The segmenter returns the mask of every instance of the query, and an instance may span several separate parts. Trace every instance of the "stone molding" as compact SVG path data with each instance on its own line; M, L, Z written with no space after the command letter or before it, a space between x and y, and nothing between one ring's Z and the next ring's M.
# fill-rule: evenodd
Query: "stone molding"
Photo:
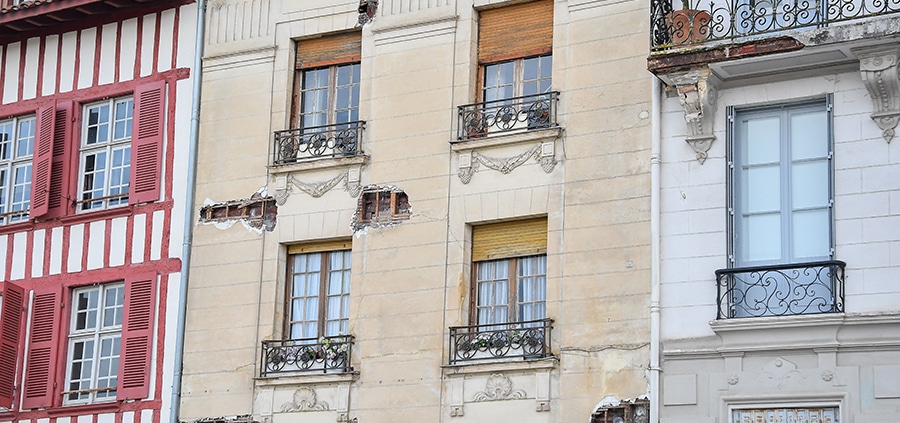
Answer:
M288 197L293 194L295 189L307 194L314 198L319 198L342 182L345 190L352 198L358 197L362 188L360 181L361 166L355 166L342 171L334 177L325 181L311 182L307 182L289 174L275 176L275 182L276 188L274 197L278 205L284 205Z
M502 374L497 373L491 375L486 382L484 391L476 392L473 396L473 402L496 401L505 400L522 399L526 396L525 391L518 389L513 389L512 382L510 378Z
M717 98L717 91L714 78L709 68L705 66L686 71L673 73L666 75L666 83L676 86L679 102L684 110L684 116L689 132L685 140L695 152L697 159L702 166L708 156L708 152L715 138L713 130Z
M856 49L852 50L859 57L861 78L873 102L874 110L871 117L879 127L886 142L890 143L895 134L895 130L900 120L900 74L898 74L898 58L900 51L896 45L872 48Z
M463 184L468 184L481 165L504 174L508 174L532 158L539 162L545 173L551 173L554 169L557 162L555 155L555 145L553 141L549 141L540 143L528 150L515 156L504 158L494 158L483 155L474 150L468 151L461 151L459 154L459 166L458 175Z
M282 412L325 411L323 410L328 410L328 405L326 402L317 400L317 395L314 389L307 387L301 387L294 392L292 401L282 405Z

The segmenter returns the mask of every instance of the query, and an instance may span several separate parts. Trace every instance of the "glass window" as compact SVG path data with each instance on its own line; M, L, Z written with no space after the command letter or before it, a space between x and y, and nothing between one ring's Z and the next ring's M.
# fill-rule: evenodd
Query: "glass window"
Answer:
M36 126L35 116L26 116L0 121L0 224L14 223L27 220L29 216L32 178L32 163Z
M115 400L119 366L124 303L124 285L116 284L79 289L74 292L69 337L66 384L63 394L65 403L88 403L98 401Z
M333 124L338 125L358 121L360 70L360 65L357 63L299 71L299 75L302 80L301 85L299 112L299 127L306 128Z
M110 100L85 106L83 122L83 139L81 151L81 157L78 210L83 211L126 205L128 201L131 171L131 142L134 105L132 97Z
M350 250L296 254L288 255L289 267L287 304L289 319L287 323L287 334L290 339L316 339L322 337L345 335L349 334L349 300L351 257Z
M477 324L499 324L544 319L546 315L546 255L483 261L476 262L476 314Z
M526 58L486 65L483 68L484 72L482 97L483 101L503 100L523 96L534 96L540 94L547 93L551 90L552 62L552 55L545 55L536 57Z

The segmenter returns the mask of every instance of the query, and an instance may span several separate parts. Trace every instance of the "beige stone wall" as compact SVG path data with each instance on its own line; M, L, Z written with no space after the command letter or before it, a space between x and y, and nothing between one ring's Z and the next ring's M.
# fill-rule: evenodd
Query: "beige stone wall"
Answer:
M362 28L360 119L367 121L362 146L367 158L291 166L290 172L266 171L273 130L288 129L294 39L353 28L357 19L355 1L213 1L205 62L198 201L246 198L264 187L273 196L286 178L308 186L359 172L359 185L393 185L407 192L413 210L410 219L393 226L352 232L350 224L358 203L352 186L341 182L317 198L293 187L278 209L278 224L272 233L249 230L243 225L199 225L196 230L188 316L182 421L214 416L251 414L259 421L295 421L332 421L356 417L365 422L513 420L527 422L585 422L603 397L634 398L647 394L649 323L649 75L644 69L647 52L647 7L643 2L555 1L552 89L560 91L558 128L455 144L458 106L473 102L476 80L477 7L508 4L497 0L383 0L373 22ZM555 320L552 339L553 359L448 367L448 326L468 324L472 224L543 215L548 219L547 315ZM352 236L350 333L356 337L351 364L359 374L280 377L258 381L261 340L282 338L286 244ZM529 158L506 174L481 163L467 184L459 176L461 160L476 156L494 164L527 153ZM506 379L519 394L485 400L477 395ZM292 398L315 392L319 409L291 411Z

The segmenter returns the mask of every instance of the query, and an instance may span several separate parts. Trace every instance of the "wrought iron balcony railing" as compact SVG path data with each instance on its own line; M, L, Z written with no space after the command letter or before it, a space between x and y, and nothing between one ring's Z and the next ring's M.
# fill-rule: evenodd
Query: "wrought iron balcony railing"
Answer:
M280 165L326 157L346 157L361 154L360 143L365 126L365 121L355 121L346 123L285 130L274 132L274 139L273 152L271 164Z
M540 94L469 104L458 107L458 140L462 141L480 138L494 134L553 127L557 126L557 105L559 92L548 92Z
M308 373L345 373L353 371L350 363L353 341L353 336L346 336L329 337L318 339L314 338L262 341L260 376L265 377L287 374Z
M718 319L771 316L779 316L826 313L840 313L844 311L844 275L845 263L841 261L822 261L809 263L724 269L716 270L717 286Z
M734 40L762 34L771 34L789 30L822 27L830 24L870 18L900 12L900 1L894 0L683 0L682 8L673 7L674 0L651 0L651 42L653 50L663 50L718 40Z
M552 319L546 319L522 322L450 327L450 351L449 364L456 364L464 362L513 358L534 359L547 357L551 355L550 341L551 337Z

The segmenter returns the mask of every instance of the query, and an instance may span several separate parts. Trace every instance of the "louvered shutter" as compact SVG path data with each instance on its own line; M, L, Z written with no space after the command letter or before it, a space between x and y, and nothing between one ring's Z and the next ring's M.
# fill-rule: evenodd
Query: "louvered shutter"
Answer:
M129 276L125 282L125 291L124 322L123 327L117 396L118 400L146 398L149 394L151 358L152 354L151 348L153 338L155 301L157 274L152 273L148 274Z
M490 63L550 53L552 49L553 19L553 0L542 0L486 10L479 13L478 59L481 64Z
M472 242L472 260L477 261L545 254L547 250L547 222L545 218L505 222L493 224L474 226Z
M49 196L47 218L62 216L67 214L69 204L66 200L68 196L70 175L74 174L69 166L72 141L72 119L74 107L73 101L57 102L53 141L52 164L49 185Z
M11 410L14 396L17 367L19 355L20 336L23 322L23 307L25 295L25 290L21 287L9 282L5 282L0 311L0 406Z
M158 81L138 86L134 94L134 106L131 159L131 185L129 201L132 204L155 201L159 199L160 191L162 164L162 147L164 136L165 81Z
M56 367L59 341L56 335L59 331L60 314L61 286L53 285L49 287L35 288L27 361L22 405L24 409L32 409L52 406L53 400L54 381L57 374Z
M296 64L296 69L306 69L337 64L359 62L361 57L361 33L357 31L324 36L319 38L298 41L297 45Z
M32 219L45 215L48 211L49 197L51 190L50 184L53 148L56 102L41 108L37 111L36 124L37 129L35 137L35 145L33 158L30 215Z

